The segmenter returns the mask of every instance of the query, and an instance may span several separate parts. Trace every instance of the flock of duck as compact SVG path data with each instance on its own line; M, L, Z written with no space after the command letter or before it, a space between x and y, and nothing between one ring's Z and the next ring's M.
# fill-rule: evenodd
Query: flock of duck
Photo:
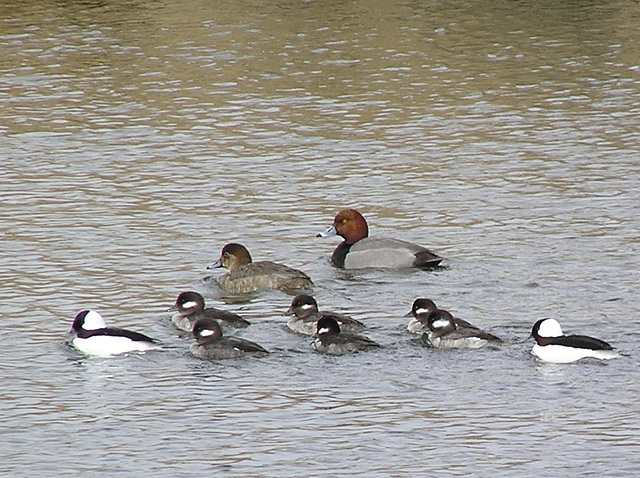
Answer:
M366 219L355 209L346 209L336 215L330 229L317 235L322 237L338 235L345 239L333 252L331 262L336 267L348 269L379 268L435 268L444 259L427 248L397 239L369 237ZM225 334L231 328L243 328L251 325L248 321L232 312L205 306L205 300L198 292L188 291L180 293L172 310L176 311L171 320L175 328L192 333L195 340L190 349L194 356L204 359L225 359L251 355L264 355L270 352L255 342ZM313 337L311 345L319 353L338 355L381 347L377 342L360 334L366 327L362 322L343 314L319 310L316 300L308 294L295 295L286 314L290 316L286 324L292 332ZM207 268L224 267L229 271L217 280L219 287L228 292L242 294L264 289L276 289L291 293L306 291L314 286L308 274L284 265L268 261L253 262L248 250L240 244L232 243L223 247L219 260ZM426 298L417 298L407 316L412 317L407 327L409 332L419 335L426 346L437 348L479 348L489 345L500 345L503 340L440 308L431 300ZM119 328L108 327L99 312L85 309L74 318L69 342L74 348L88 355L107 356L131 352L142 352L162 347L160 342L141 333ZM617 353L608 342L582 335L565 335L556 319L546 318L537 321L530 332L536 342L531 353L543 361L559 363L569 363L588 357L607 359L616 357Z

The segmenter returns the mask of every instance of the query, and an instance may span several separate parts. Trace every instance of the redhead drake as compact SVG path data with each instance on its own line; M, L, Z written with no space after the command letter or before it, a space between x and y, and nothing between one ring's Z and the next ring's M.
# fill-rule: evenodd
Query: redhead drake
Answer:
M199 358L206 359L227 359L241 357L248 354L255 355L265 355L269 352L258 344L241 338L223 336L220 326L216 320L209 318L203 318L196 321L193 328L193 334L197 342L191 345L190 351L193 355Z
M333 317L324 317L317 321L317 333L314 337L312 345L317 352L332 355L342 355L350 352L354 352L381 347L378 343L365 336L347 333L342 333L338 323Z
M418 298L413 302L411 311L406 314L405 317L413 317L406 328L411 332L417 334L421 334L428 331L428 320L431 313L438 309L436 305L432 300L425 298ZM460 318L454 317L454 321L457 327L472 328L478 329L474 325Z
M263 289L277 289L287 292L299 289L309 288L313 286L311 279L303 272L284 265L268 261L253 262L248 250L243 245L235 243L225 244L217 262L208 267L208 269L223 267L230 271L217 280L220 286L226 292L237 293L247 293Z
M425 268L437 266L443 259L431 251L421 246L397 239L387 238L368 238L368 226L366 221L360 213L353 209L346 209L341 211L335 216L332 226L325 232L318 234L318 237L325 237L335 235L343 236L344 240L334 251L331 259L334 266L349 269L374 268L407 268L412 267Z
M84 310L75 316L71 331L72 337L69 343L76 349L86 354L103 357L131 352L142 352L159 348L160 342L143 334L125 329L108 327L103 318L98 312L91 310Z
M501 339L493 335L474 327L463 327L457 325L452 315L447 310L439 309L430 313L427 324L428 328L427 332L423 334L422 339L429 346L442 349L449 348L470 348L474 349L483 347L490 344L497 345L503 342Z
M611 345L602 340L582 335L564 335L561 327L557 320L549 318L539 320L534 324L531 334L537 342L531 351L533 355L546 362L558 363L570 363L587 357L591 357L605 360L617 357L618 355Z
M287 323L288 328L294 332L305 335L312 335L316 333L318 320L324 317L331 317L337 321L342 331L351 333L360 331L366 328L364 324L346 315L334 312L330 312L326 311L320 312L316 301L312 296L306 295L298 295L293 299L290 307L284 315L292 316Z
M205 301L200 293L192 291L179 293L175 305L169 311L177 310L177 313L172 316L172 322L178 329L190 332L192 332L194 324L198 319L208 317L214 319L221 325L239 328L247 327L250 323L239 315L231 312L211 307L205 308Z

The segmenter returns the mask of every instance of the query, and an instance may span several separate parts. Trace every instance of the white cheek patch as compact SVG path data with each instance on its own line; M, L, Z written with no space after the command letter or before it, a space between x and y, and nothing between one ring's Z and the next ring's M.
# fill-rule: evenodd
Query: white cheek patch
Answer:
M538 330L538 334L543 337L559 337L563 335L563 333L560 324L554 319L548 319L543 321Z
M330 329L328 328L322 328L318 330L318 334L322 334L330 332Z
M102 316L98 313L94 311L89 311L86 315L84 320L83 327L86 330L95 330L105 328L106 324Z
M205 329L201 331L200 334L202 337L206 337L214 335L214 331L209 329Z
M182 304L182 307L187 309L192 308L197 306L197 303L194 301L189 301Z
M426 314L430 312L430 310L424 308L420 308L415 310L415 314L419 315L420 314Z
M432 327L437 329L440 328L444 328L448 326L450 321L442 319L437 319L439 320L434 321L432 325Z
M301 309L305 310L312 309L313 307L313 306L309 304L305 304L301 306Z

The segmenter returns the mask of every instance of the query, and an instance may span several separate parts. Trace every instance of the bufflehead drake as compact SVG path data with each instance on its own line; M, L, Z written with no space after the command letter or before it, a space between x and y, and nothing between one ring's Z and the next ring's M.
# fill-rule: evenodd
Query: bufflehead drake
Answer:
M141 352L159 348L160 342L143 334L119 328L107 327L105 321L98 312L91 310L84 310L75 317L71 331L74 335L70 342L74 348L88 355L107 356L131 352Z
M170 310L177 310L178 312L172 316L172 322L178 329L190 332L193 330L193 326L198 319L208 317L217 321L220 325L241 328L246 327L251 324L239 315L231 312L214 308L213 307L205 308L205 301L200 293L192 291L179 293L175 305Z
M447 310L439 309L430 313L427 323L428 331L422 335L422 340L429 346L442 349L449 348L480 348L490 344L495 345L502 343L501 339L493 335L474 327L466 327L457 325L452 315Z
M601 340L583 335L564 335L560 325L556 319L546 318L537 321L533 326L531 334L537 342L531 350L532 354L544 361L555 363L569 363L574 362L583 358L590 357L601 359L609 359L617 357L618 355L611 345Z
M288 328L297 333L305 335L312 335L316 333L318 320L324 317L330 317L337 321L342 331L351 333L360 331L367 327L362 323L346 315L338 313L325 311L320 312L316 301L312 296L306 295L298 295L292 300L290 308L284 314L292 317L287 322Z
M253 262L248 250L243 245L235 243L225 244L217 262L207 267L209 269L223 267L230 271L218 279L218 283L223 290L233 293L248 293L263 289L275 289L287 292L295 290L311 288L314 282L303 272L284 265L268 261Z
M221 328L216 320L209 318L203 318L196 321L193 328L193 334L197 342L192 344L190 350L193 355L199 358L206 359L227 359L241 357L248 354L259 355L268 354L268 351L256 343L240 338L228 336L223 336Z
M313 348L318 352L333 355L342 355L348 353L380 347L380 345L367 337L359 335L347 333L341 333L339 325L336 320L330 317L324 317L317 321L317 332L312 343Z
M404 316L407 317L414 317L408 324L407 329L411 332L417 334L428 332L428 322L429 314L437 310L437 306L432 300L424 298L418 298L413 302L411 311ZM460 318L454 317L453 319L457 327L462 327L466 328L477 329L474 325Z
M375 268L409 268L413 267L424 268L436 267L444 259L433 252L424 247L401 240L389 238L368 238L368 226L366 221L360 213L353 209L346 209L339 212L335 217L333 223L329 229L317 235L319 237L326 237L336 235L342 236L344 240L334 251L331 258L332 264L336 267L348 269Z

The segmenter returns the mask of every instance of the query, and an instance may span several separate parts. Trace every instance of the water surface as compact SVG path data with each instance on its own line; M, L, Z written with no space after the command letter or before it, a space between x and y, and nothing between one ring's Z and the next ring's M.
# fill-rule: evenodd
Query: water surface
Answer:
M216 473L226 476L637 476L640 467L638 386L640 187L640 39L635 2L238 2L140 2L5 2L0 8L0 174L0 292L2 381L0 471L21 476L72 474L195 476ZM319 307L347 312L371 326L367 333L385 347L377 352L326 358L310 351L309 340L287 332L283 315L293 297L275 292L231 298L200 282L226 242L244 242L256 260L275 260L303 270L313 278ZM362 210L373 233L418 242L446 257L446 266L436 271L339 271L328 264L337 240L314 238L344 206ZM237 333L272 350L268 358L208 363L189 356L190 339L171 328L166 311L180 291L200 287L210 304L242 313L254 325ZM432 297L439 305L507 340L501 349L450 351L427 350L406 331L405 313L417 296ZM66 347L63 340L77 311L99 309L110 325L125 326L161 339L166 347L159 352L106 359L84 358ZM614 362L541 365L530 356L530 325L545 315L558 318L567 332L589 334L610 341L622 354Z

